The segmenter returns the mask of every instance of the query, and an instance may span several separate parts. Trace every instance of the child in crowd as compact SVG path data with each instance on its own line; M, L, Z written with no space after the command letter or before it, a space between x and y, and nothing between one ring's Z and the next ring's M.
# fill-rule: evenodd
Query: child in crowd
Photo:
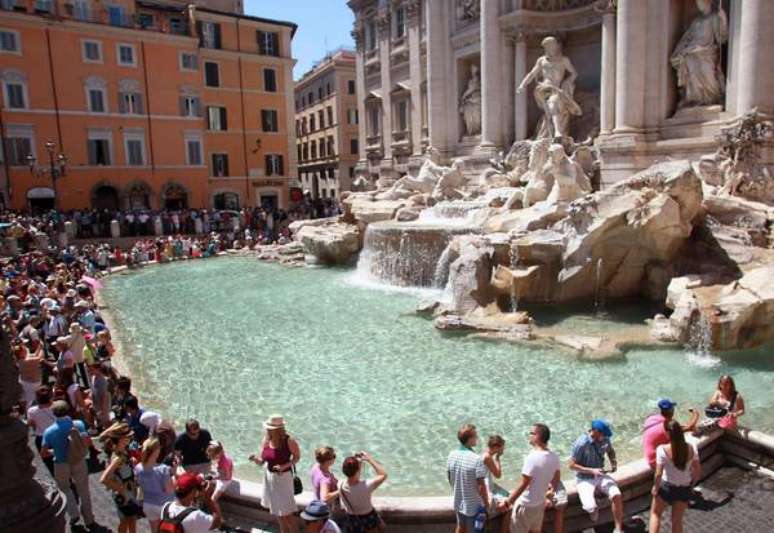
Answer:
M212 467L217 472L214 478L216 481L216 487L211 499L216 502L226 490L232 481L233 473L233 460L226 454L221 442L217 441L211 441L207 449L207 453L208 457L212 463Z

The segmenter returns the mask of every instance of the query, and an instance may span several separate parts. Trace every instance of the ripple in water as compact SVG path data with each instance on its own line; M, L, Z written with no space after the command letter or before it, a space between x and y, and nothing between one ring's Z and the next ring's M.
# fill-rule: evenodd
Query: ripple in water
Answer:
M456 447L456 432L461 423L474 422L484 437L496 432L506 437L505 486L511 487L519 475L523 454L528 451L526 432L531 422L546 421L552 428L551 446L566 458L571 443L595 416L609 419L614 425L616 445L622 460L639 457L639 427L658 397L669 395L681 404L679 409L702 406L713 390L720 372L732 373L749 407L744 422L763 428L774 428L774 363L765 351L742 354L709 370L689 364L681 350L634 351L623 360L608 362L579 362L560 351L476 340L435 331L429 321L413 315L417 296L350 285L351 271L324 269L286 269L247 258L224 258L146 268L135 274L110 278L103 292L125 345L136 348L122 355L136 379L138 395L146 406L159 409L181 427L186 417L196 416L224 445L235 460L239 476L257 479L261 471L247 462L248 454L257 451L261 437L261 422L271 413L282 412L302 447L301 473L311 468L315 447L333 445L340 460L334 469L339 474L342 457L364 448L384 463L391 477L382 493L406 495L448 495L445 467L447 452ZM586 320L566 321L569 330L590 328Z

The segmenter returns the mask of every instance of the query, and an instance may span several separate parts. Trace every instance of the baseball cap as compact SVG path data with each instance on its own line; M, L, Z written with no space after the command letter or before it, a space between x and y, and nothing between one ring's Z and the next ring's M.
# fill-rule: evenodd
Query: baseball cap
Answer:
M609 423L604 420L600 419L596 419L591 422L591 429L597 431L601 433L606 437L610 438L613 434Z
M659 409L664 410L668 410L673 408L678 404L672 400L668 398L663 398L658 401L657 405Z
M175 486L176 491L184 493L187 493L196 488L200 489L205 486L205 479L199 474L187 472L177 478Z

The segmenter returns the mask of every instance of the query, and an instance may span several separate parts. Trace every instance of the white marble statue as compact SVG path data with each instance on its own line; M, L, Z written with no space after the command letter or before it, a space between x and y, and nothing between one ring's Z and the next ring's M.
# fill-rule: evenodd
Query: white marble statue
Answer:
M546 168L545 172L550 173L553 178L553 186L546 200L550 204L570 202L591 191L591 184L581 165L567 156L562 145L554 144L549 148L549 163Z
M416 178L410 175L406 175L396 181L391 187L375 196L376 200L395 200L404 199L417 194L428 194L432 193L436 185L445 173L450 171L451 167L446 167L440 164L440 154L437 149L429 146L426 152L426 158L422 165Z
M676 46L671 56L670 61L677 74L677 82L680 93L679 107L703 106L721 103L725 89L725 81L721 66L720 47L728 40L728 26L727 17L721 5L714 12L711 0L696 0L696 4L700 12Z
M451 168L445 171L436 184L431 195L436 201L463 199L467 196L463 189L467 181L462 173L462 169L464 166L464 161L458 158L453 161Z
M471 64L470 77L465 90L461 96L459 106L465 128L465 135L471 136L480 134L482 118L481 104L482 100L481 91L481 84L479 68L476 64Z
M534 67L526 76L517 89L517 93L521 94L529 84L539 78L534 91L534 95L537 103L544 115L539 126L536 138L545 138L570 137L569 129L570 119L573 115L578 116L582 114L581 108L574 99L575 80L577 76L577 72L569 59L562 54L561 47L557 39L549 36L542 40L542 45L546 54L538 59Z

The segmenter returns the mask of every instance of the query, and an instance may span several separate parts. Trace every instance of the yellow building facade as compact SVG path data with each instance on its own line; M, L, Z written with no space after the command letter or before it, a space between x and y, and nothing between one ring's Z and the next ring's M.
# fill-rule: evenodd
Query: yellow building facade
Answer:
M109 5L90 0L72 2L1 0L0 5L0 80L2 86L0 187L5 207L16 209L128 209L233 208L265 204L284 208L288 202L288 177L296 174L291 43L296 26L291 23L241 15L241 2L220 2L225 11L175 2L153 3L119 0Z

